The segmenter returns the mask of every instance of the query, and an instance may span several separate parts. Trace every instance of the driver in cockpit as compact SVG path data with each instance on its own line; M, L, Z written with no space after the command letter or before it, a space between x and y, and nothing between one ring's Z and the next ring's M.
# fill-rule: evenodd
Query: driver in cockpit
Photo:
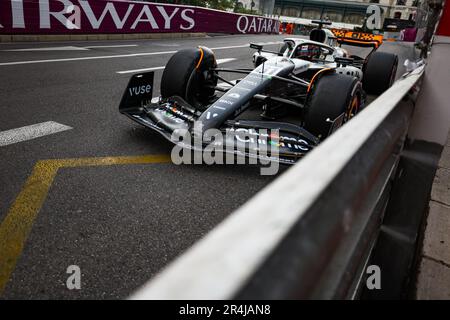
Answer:
M297 46L296 51L295 51L293 56L291 57L309 61L313 61L313 59L320 59L321 55L321 51L319 47L315 45L309 44L304 44L306 45L301 45Z

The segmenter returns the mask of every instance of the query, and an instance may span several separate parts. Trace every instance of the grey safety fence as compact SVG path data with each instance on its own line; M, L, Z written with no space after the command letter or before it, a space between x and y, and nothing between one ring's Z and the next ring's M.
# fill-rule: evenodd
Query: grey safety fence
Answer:
M419 89L425 66L421 66L404 76L360 113L272 183L261 191L131 296L130 299L316 299L349 299L357 297L365 281L364 277L367 263L376 240L401 150L403 146L413 110L415 94Z

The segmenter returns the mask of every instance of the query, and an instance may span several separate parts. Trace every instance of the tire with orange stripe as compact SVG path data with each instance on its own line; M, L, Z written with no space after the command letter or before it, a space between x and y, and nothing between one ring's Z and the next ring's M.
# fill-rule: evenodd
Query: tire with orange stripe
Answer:
M215 90L211 88L217 85L217 78L209 70L218 66L213 52L208 48L202 47L181 50L177 52L171 57L164 70L161 81L161 97L166 98L174 96L178 96L182 98L197 109L202 110L209 100L213 97Z
M307 101L307 108L304 123L304 127L311 133L323 140L329 135L334 120L344 114L344 122L356 114L360 110L362 99L362 87L360 81L354 77L346 75L334 73L326 73L316 80L311 89Z

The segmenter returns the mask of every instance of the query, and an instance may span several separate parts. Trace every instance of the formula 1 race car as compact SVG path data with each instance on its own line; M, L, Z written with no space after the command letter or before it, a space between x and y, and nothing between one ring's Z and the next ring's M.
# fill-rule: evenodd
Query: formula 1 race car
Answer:
M335 57L332 65L326 59L308 60L290 57L286 54L270 57L254 69L239 68L235 69L218 68L214 53L206 47L179 50L171 57L164 70L161 81L161 95L157 102L152 102L154 72L133 75L122 99L119 109L121 113L135 121L159 133L172 142L186 149L202 150L211 145L212 140L224 147L223 152L247 157L278 161L289 165L300 158L361 110L365 104L365 94L359 77L354 74L339 72L344 68L348 68L354 63L354 59ZM204 138L211 129L225 134L225 139L207 137L198 144L194 140L199 137ZM315 42L322 56L333 55L334 49L320 42ZM276 156L258 152L267 144L278 146ZM223 77L223 73L234 73L244 76L240 79L231 82ZM263 51L261 46L251 44L251 48ZM393 83L389 79L386 87ZM390 77L395 70L389 70ZM276 130L276 134L267 132ZM386 75L378 73L382 78Z
M374 34L336 29L331 30L323 28L323 25L331 25L331 22L325 21L311 21L319 26L311 31L309 40L298 38L286 38L283 45L278 52L266 51L262 48L253 54L253 61L255 68L268 59L277 56L286 56L292 59L300 59L320 63L327 67L336 68L336 72L355 76L363 83L363 87L366 93L376 95L380 94L390 87L395 79L398 62L398 58L395 54L377 51L383 40L383 36ZM372 48L371 52L364 58L356 55L350 55L346 49L342 48L342 44L360 47L367 47Z

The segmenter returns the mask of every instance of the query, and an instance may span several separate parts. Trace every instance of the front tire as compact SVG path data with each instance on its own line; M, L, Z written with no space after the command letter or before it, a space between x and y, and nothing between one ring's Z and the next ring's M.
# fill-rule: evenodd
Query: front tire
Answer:
M332 126L331 122L344 113L344 122L348 120L360 110L362 99L362 93L361 84L357 78L346 75L333 73L323 75L315 82L308 98L307 107L308 109L306 114L304 123L305 129L322 140L326 138L329 134Z
M218 78L209 69L217 67L217 63L215 59L214 54L211 50L205 47L200 47L181 50L177 52L171 57L164 70L161 81L161 94L162 98L168 98L174 96L179 96L195 108L203 111L214 96L216 90L212 88L217 85Z

